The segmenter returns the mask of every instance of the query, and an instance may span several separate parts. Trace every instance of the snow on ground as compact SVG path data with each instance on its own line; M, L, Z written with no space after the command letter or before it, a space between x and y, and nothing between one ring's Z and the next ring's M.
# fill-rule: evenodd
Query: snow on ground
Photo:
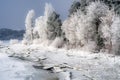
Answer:
M11 56L16 57L23 58L26 60L32 61L38 64L34 64L34 67L39 67L42 69L49 70L57 74L58 74L58 76L59 80L120 80L120 57L111 54L101 53L93 53L77 50L72 50L58 49L50 47L43 47L39 45L35 45L27 46L20 44L15 44L8 47L1 49L1 52L7 53ZM38 79L33 79L36 80Z
M57 77L53 74L43 70L39 70L35 69L32 67L32 63L31 62L23 61L13 58L9 58L8 55L4 54L5 53L0 53L0 80L57 80Z

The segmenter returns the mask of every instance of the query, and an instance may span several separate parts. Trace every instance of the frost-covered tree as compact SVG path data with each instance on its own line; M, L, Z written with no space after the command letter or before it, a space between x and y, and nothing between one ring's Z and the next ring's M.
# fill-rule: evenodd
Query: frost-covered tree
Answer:
M69 10L69 16L74 13L77 12L78 8L79 9L83 12L86 13L86 7L92 2L99 1L101 0L74 0Z
M80 9L82 12L86 13L84 12L86 12L85 8L86 10L86 5L87 7L89 3L95 0L74 0L69 10L69 16L75 13L76 12L78 12L76 11Z
M60 37L62 33L61 26L62 25L61 21L59 17L59 14L56 13L54 8L53 8L51 4L46 4L45 9L45 13L44 14L46 18L46 23L47 21L46 26L47 39L52 40L53 40L57 37Z
M111 25L112 39L112 46L113 44L112 51L113 53L118 54L120 55L120 17L118 16L114 16L112 25Z
M118 0L114 0L112 3L115 13L119 15L120 17L120 1Z
M87 33L88 31L87 35L88 34L87 38L93 41L95 41L96 46L96 50L99 51L105 46L104 41L104 39L102 35L103 34L105 33L102 33L101 26L100 26L102 23L100 19L102 17L108 16L107 15L109 11L109 10L108 6L103 3L99 2L93 2L91 3L90 4L87 8L87 16L88 16L86 24L88 25L88 26L87 30L88 29ZM104 27L106 27L105 25Z
M111 26L113 22L113 18L115 14L113 10L109 10L108 9L107 14L108 15L100 17L101 22L100 26L101 30L101 37L103 38L104 44L104 48L103 46L104 50L107 50L110 54L112 50L112 39L111 41L112 37L112 33L111 30L112 32Z
M38 17L35 21L35 26L33 30L34 35L37 40L38 38L40 42L48 42L48 44L51 44L54 40L56 37L61 37L62 33L61 27L62 23L60 19L58 14L56 13L54 9L50 3L46 3L45 7L45 11L43 16Z
M55 10L52 5L53 4L47 3L45 5L45 10L44 15L46 19L47 22L48 19L52 14Z
M104 38L102 34L106 33L104 32L103 32L101 28L102 28L101 25L102 24L101 17L103 17L107 16L107 15L110 11L108 7L108 5L107 7L104 3L100 2L91 2L86 8L86 13L85 13L80 9L75 13L71 15L68 19L63 22L63 24L62 28L65 33L65 36L69 42L69 44L73 45L75 47L76 45L76 47L80 46L81 47L85 47L86 45L93 46L94 46L94 48L90 48L92 51L92 49L95 50L100 51L103 47L104 49L105 44L104 43Z
M37 38L36 39L42 40L40 41L45 41L47 39L46 28L46 23L45 16L42 16L38 17L35 21L35 26L33 30L33 33L37 35L33 35Z
M87 6L92 2L96 2L97 1L101 2L105 4L110 8L108 9L114 9L115 13L120 15L120 4L119 6L120 2L119 0L74 0L69 11L70 15L72 15L70 14L77 11L77 9L81 9L81 11L86 12L85 7L86 9L86 5Z
M110 9L113 9L114 8L115 13L120 15L120 1L118 0L99 0L103 2L108 6L109 6Z
M36 17L35 24L35 28L33 29L33 33L37 35L35 35L37 40L38 38L40 41L41 42L46 41L48 36L47 33L48 32L47 25L48 25L47 22L49 18L55 10L54 9L50 3L46 3L45 6L45 10L44 15L37 18Z
M84 21L86 20L84 20L86 17L80 10L78 11L70 16L70 17L63 22L62 29L65 34L65 38L66 38L68 45L67 43L68 48L75 48L79 46L82 47L84 45L85 39L84 34L85 36L84 32L85 30Z
M24 40L25 40L29 43L31 43L33 39L33 33L34 21L34 17L35 13L34 10L30 10L27 15L26 18L25 23L26 31L24 35Z
M87 9L87 15L89 18L87 22L89 26L88 31L85 32L88 32L89 36L86 38L92 39L94 42L95 40L96 48L95 50L101 51L99 50L104 49L108 51L109 53L113 51L111 50L116 50L113 52L116 53L115 51L120 51L118 50L119 48L119 44L116 44L117 42L118 40L119 37L115 35L116 30L115 32L114 27L117 27L117 31L118 30L117 32L119 31L119 29L118 25L117 25L113 27L113 25L115 21L119 23L119 19L114 19L115 13L117 13L113 10L109 8L109 6L102 2L94 2L90 3L90 4ZM112 38L114 37L116 36L116 38ZM91 28L90 26L91 24ZM116 33L118 34L119 34L119 33ZM116 41L114 41L115 39ZM115 44L114 42L115 42L116 42ZM120 52L116 52L118 53ZM115 49L112 49L113 48Z
M77 11L80 7L81 5L79 1L74 1L71 6L69 10L69 16L73 14L74 12L78 12Z
M59 37L63 34L62 33L61 27L62 23L60 19L58 14L55 12L53 12L49 17L47 21L47 37L49 40L53 40L57 37Z
M23 42L30 43L37 43L35 44L41 43L59 48L63 46L63 45L70 49L71 48L77 48L92 51L98 52L102 50L115 53L116 54L120 54L120 50L119 52L120 46L120 31L120 18L114 14L118 12L114 11L118 8L115 7L115 5L118 5L119 1L118 2L113 0L109 1L110 0L78 0L73 3L69 11L70 11L70 16L62 23L60 19L59 14L56 13L55 10L50 3L47 3L46 2L44 15L37 18L36 19L34 24L34 14L35 14L33 10L29 11L28 13L25 21L26 31L25 35L24 40ZM107 4L111 3L110 4L110 5Z

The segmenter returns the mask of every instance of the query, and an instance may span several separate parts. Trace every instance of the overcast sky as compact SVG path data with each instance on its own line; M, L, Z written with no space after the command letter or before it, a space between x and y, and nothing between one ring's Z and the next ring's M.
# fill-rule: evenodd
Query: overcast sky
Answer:
M5 28L16 29L20 30L18 29L25 29L24 23L25 19L26 16L28 11L32 9L34 9L36 14L36 17L40 17L38 16L43 15L44 11L44 7L46 2L51 3L57 12L58 13L62 16L59 16L63 19L65 19L66 18L68 14L68 10L72 2L72 0L0 0L0 28Z

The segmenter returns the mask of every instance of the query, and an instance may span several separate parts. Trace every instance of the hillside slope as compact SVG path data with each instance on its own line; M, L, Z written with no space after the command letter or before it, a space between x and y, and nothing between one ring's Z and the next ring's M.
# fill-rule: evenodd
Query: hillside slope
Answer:
M17 39L22 39L23 38L23 34L26 32L23 30L15 30L3 28L4 29L0 29L0 40L4 40Z

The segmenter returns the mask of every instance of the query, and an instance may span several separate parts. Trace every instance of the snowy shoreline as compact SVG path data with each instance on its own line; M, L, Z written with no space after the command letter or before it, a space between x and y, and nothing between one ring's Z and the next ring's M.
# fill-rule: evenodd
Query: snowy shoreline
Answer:
M22 60L15 58L11 58L7 56L9 55L2 53L0 53L0 65L1 63L0 70L0 80L41 80L39 79L44 80L57 80L57 79L56 75L47 71L40 69L36 69L32 67L33 63L28 61Z
M71 50L59 49L48 47L43 47L38 45L34 45L28 46L20 44L16 44L9 46L6 48L1 49L2 52L8 53L11 57L15 57L23 59L34 62L35 63L33 66L34 68L38 68L50 71L54 73L59 75L59 80L120 80L120 57L112 54L100 53L94 53L79 51Z

